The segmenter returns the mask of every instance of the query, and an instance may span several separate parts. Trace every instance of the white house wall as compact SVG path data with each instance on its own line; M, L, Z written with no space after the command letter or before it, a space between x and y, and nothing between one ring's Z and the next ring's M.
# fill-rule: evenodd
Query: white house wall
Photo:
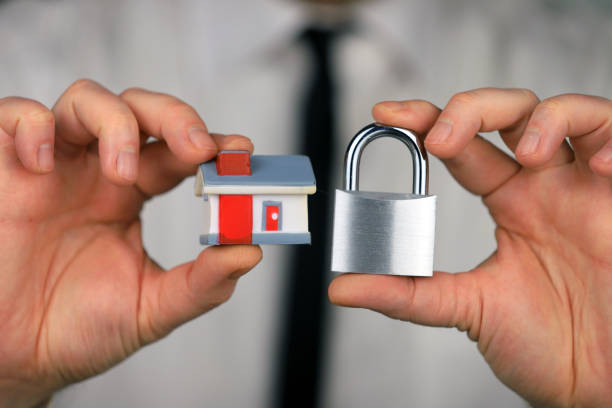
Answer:
M219 212L219 195L208 195L208 199L206 209L205 211L209 212L205 218L209 221L207 226L205 220L205 227L204 231L208 231L209 234L219 234L219 220L218 216Z
M262 230L263 222L263 201L276 201L282 203L281 216L281 232L296 233L303 233L308 231L307 206L307 195L253 195L253 233L266 232Z

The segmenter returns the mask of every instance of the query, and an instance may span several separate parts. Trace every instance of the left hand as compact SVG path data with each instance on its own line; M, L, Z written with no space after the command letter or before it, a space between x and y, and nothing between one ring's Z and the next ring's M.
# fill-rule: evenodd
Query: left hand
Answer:
M91 80L79 80L67 89L51 111L34 100L11 97L0 99L0 318L0 407L31 407L49 398L53 392L68 384L101 373L145 345L161 338L180 325L210 310L230 297L238 279L261 259L260 247L243 245L208 247L196 259L166 271L152 260L143 248L140 213L146 200L167 191L196 171L198 163L212 159L222 149L253 150L251 142L246 137L209 134L203 121L192 107L172 96L131 88L118 96ZM158 140L152 143L144 143L150 134Z
M424 101L388 102L376 105L373 110L374 119L383 123L429 133L425 141L427 150L442 159L454 178L469 191L482 197L496 224L497 251L469 272L456 274L436 272L433 278L348 274L337 277L328 288L331 301L340 305L374 309L391 317L426 325L454 327L467 332L499 379L532 403L547 406L612 406L612 100L582 95L563 95L540 102L532 92L525 90L480 89L455 95L443 111ZM505 143L516 155L515 161L476 133L498 130Z

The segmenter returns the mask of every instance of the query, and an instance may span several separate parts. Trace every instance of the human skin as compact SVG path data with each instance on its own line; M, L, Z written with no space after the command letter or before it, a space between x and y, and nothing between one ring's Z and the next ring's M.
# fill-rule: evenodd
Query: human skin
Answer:
M0 99L0 265L0 407L30 407L43 404L55 390L104 371L145 345L163 337L179 325L215 307L229 298L238 278L254 266L262 256L259 247L243 245L207 248L193 261L165 271L150 258L143 247L139 215L145 201L172 188L187 176L194 174L198 163L212 159L220 149L242 149L252 151L252 143L246 137L209 134L204 123L192 108L174 97L132 88L117 96L91 80L76 81L61 97L51 111L33 100L12 97ZM149 135L158 140L145 144Z
M497 250L489 257L469 272L453 274L436 271L433 278L347 274L337 277L328 288L331 302L344 306L369 308L394 318L432 326L454 327L467 332L499 379L535 406L582 407L612 406L612 101L594 96L562 95L541 101L530 91L517 89L479 89L455 95L442 111L426 101L383 102L374 106L373 115L378 122L412 129L426 135L425 144L428 151L441 159L455 179L469 191L481 197L496 224ZM476 133L498 130L504 142L516 155L511 158Z

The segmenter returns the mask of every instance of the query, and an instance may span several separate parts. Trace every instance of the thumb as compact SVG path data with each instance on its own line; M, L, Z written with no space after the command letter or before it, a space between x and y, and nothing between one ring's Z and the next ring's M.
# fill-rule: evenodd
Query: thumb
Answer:
M166 335L180 325L216 307L229 299L239 278L255 266L262 258L262 251L258 246L242 245L210 247L201 252L196 260L176 267L166 272L150 261L150 270L146 270L143 280L138 318L140 340L143 344L152 342Z
M482 299L481 292L473 272L454 274L435 271L433 278L381 275L345 274L336 278L331 282L328 292L331 303L343 306L365 308L380 312L390 317L430 326L456 327L463 331L469 331L470 338L476 340L479 332L482 313Z

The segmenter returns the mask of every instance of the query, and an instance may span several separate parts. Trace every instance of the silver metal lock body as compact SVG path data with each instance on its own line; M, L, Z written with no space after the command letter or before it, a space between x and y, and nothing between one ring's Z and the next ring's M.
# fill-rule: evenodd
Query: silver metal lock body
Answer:
M428 195L428 168L427 155L420 139L410 130L373 123L365 127L350 142L345 158L344 190L336 190L335 199L331 271L417 276L433 276L433 261L436 196ZM365 147L372 141L381 137L391 137L399 140L407 146L411 154L413 163L413 193L392 193L359 191L359 167L361 155Z

